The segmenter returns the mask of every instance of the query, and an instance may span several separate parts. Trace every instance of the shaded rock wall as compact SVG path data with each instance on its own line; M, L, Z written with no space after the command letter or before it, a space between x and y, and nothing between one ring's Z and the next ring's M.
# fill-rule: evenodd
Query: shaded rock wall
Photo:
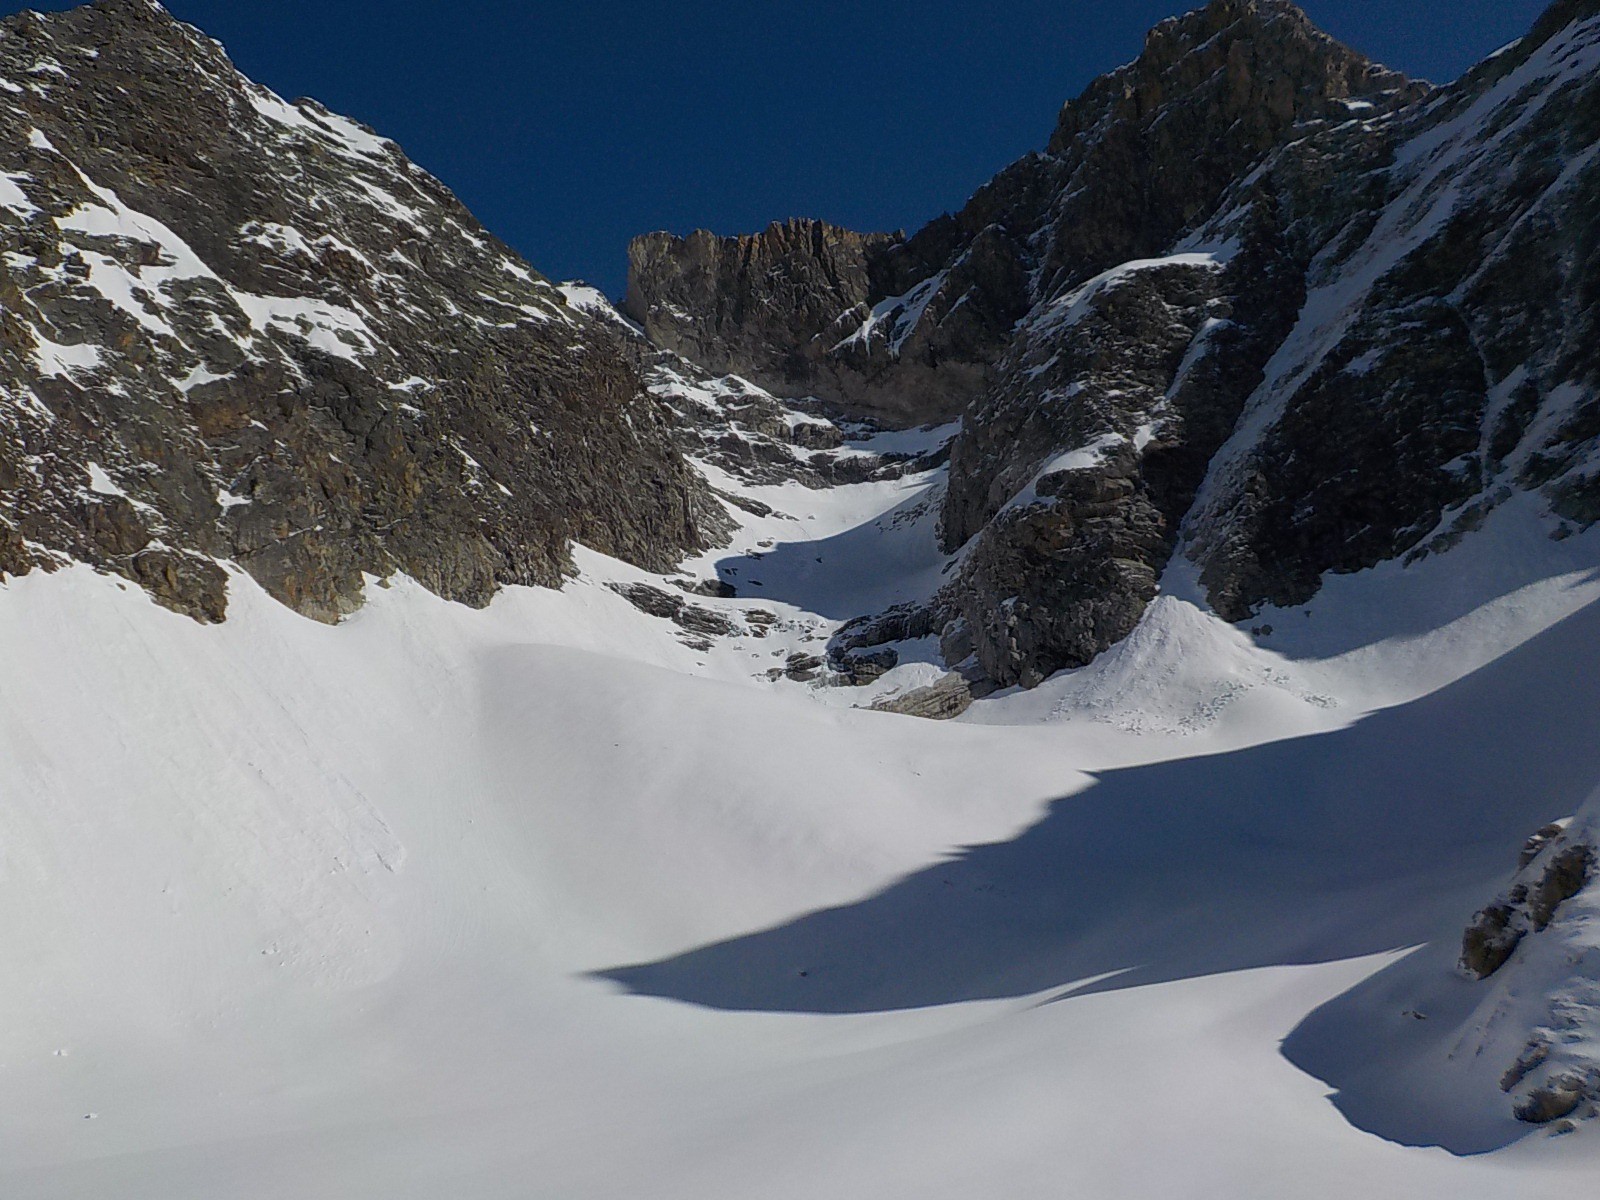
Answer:
M1595 271L1600 234L1600 25L1594 0L1562 0L1524 40L1441 91L1403 79L1330 39L1282 0L1220 0L1154 29L1137 61L1096 81L1064 109L1047 150L1010 166L965 207L904 240L878 240L857 259L849 301L867 288L855 334L817 330L834 297L809 308L803 341L771 342L785 322L769 312L761 334L772 388L796 387L854 354L868 354L873 385L897 394L901 417L937 415L966 398L942 514L944 550L962 553L959 573L926 607L953 664L969 657L994 682L1028 684L1091 659L1135 626L1175 552L1193 558L1212 606L1230 620L1310 599L1326 575L1449 548L1510 496L1537 490L1557 537L1600 518L1600 403ZM844 376L832 376L836 404L876 404ZM790 269L780 254L760 268L780 278ZM950 382L942 392L921 380L926 368ZM772 367L804 360L812 376ZM701 328L693 305L674 319Z

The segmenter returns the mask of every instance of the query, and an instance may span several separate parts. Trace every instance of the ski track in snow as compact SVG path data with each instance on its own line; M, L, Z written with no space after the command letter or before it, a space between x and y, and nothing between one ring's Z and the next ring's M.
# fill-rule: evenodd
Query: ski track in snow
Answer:
M1090 668L980 702L960 721L940 724L849 708L939 674L930 648L870 690L768 682L764 671L856 614L932 594L948 563L931 540L941 474L824 490L746 486L707 467L708 476L775 509L686 570L736 582L737 599L691 599L733 616L758 606L780 617L771 634L694 649L604 585L662 579L579 548L581 575L562 592L510 588L482 613L441 602L405 578L369 587L369 605L333 629L296 617L236 574L229 622L204 628L83 567L1 586L0 886L7 979L0 987L0 1193L10 1198L548 1197L1081 1196L1534 1197L1594 1178L1593 1131L1551 1141L1505 1121L1499 1152L1467 1158L1388 1142L1353 1126L1278 1046L1311 1012L1370 978L1416 941L1449 936L1497 885L1518 838L1600 781L1591 679L1600 663L1600 548L1594 535L1550 543L1527 506L1508 505L1452 555L1336 579L1304 610L1262 615L1256 636L1204 613L1178 566L1140 630ZM1489 798L1498 815L1436 841Z

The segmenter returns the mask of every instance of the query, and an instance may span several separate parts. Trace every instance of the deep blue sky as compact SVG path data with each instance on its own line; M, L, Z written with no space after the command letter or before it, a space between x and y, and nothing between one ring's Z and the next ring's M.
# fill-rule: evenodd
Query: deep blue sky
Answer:
M616 295L624 285L626 240L648 230L743 232L792 215L815 215L861 229L912 228L954 206L1008 161L1044 145L1059 105L1095 76L1136 56L1147 27L1204 0L709 0L658 2L584 0L167 0L169 9L223 41L243 71L288 97L310 95L377 128L452 187L486 224L552 277L585 277ZM1340 38L1388 65L1443 82L1528 29L1547 0L1301 0L1313 19ZM71 7L71 3L0 1L0 12Z

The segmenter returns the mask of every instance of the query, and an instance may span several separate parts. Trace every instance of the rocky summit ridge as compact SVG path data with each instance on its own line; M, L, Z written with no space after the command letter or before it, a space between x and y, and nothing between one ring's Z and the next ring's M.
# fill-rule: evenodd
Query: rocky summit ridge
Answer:
M655 338L722 370L740 370L782 396L816 395L839 410L909 424L961 415L941 514L942 547L960 560L951 582L914 612L886 614L885 641L909 627L940 633L946 661L988 686L1033 685L1059 669L1083 665L1131 632L1166 577L1232 620L1308 601L1326 575L1449 548L1515 495L1535 495L1552 537L1564 537L1600 517L1595 334L1600 26L1593 0L1562 0L1521 40L1444 89L1405 79L1332 40L1283 0L1217 0L1152 30L1139 57L1066 104L1046 149L1006 168L962 209L909 236L866 237L797 222L744 239L645 237L632 248L628 307ZM870 617L850 630L852 647L873 644ZM813 270L820 254L848 260L848 272ZM690 264L716 259L715 282ZM769 280L804 296L790 305Z
M1213 207L1227 187L1301 122L1349 114L1352 104L1382 111L1424 95L1427 89L1368 61L1320 32L1292 4L1217 0L1207 7L1156 27L1136 61L1097 80L1063 108L1045 152L1024 157L978 191L960 211L939 217L914 234L858 234L818 221L791 220L746 237L649 233L630 245L626 310L656 342L719 371L735 371L780 394L813 394L848 410L902 423L954 416L986 390L1017 322L1042 298L1126 260L1153 256Z

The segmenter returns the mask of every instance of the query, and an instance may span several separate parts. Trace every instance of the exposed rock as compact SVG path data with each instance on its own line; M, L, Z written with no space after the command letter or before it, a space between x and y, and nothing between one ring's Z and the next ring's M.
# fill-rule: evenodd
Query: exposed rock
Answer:
M1389 558L1445 550L1518 491L1541 488L1549 509L1584 521L1600 432L1594 396L1600 378L1595 243L1600 234L1599 77L1584 65L1600 37L1595 4L1557 6L1578 23L1543 21L1535 33L1433 98L1388 122L1333 129L1278 153L1250 185L1291 217L1290 238L1316 253L1306 272L1311 293L1269 376L1251 399L1252 426L1212 467L1213 482L1189 520L1209 597L1223 615L1242 619L1264 603L1294 606L1312 597L1326 573L1361 570ZM1370 171L1373 149L1384 152L1380 171ZM1226 216L1207 232L1224 237Z
M1542 827L1527 839L1519 855L1518 870L1526 868L1544 849L1565 832L1566 824L1555 822Z
M747 239L649 237L636 244L630 304L662 342L721 369L745 371L779 396L819 394L837 409L886 411L902 422L966 410L942 513L944 549L963 553L959 572L927 609L954 632L947 662L975 661L994 682L1028 684L1092 658L1135 626L1180 542L1215 609L1231 621L1310 599L1326 575L1447 549L1518 492L1539 489L1563 536L1600 518L1600 290L1594 283L1600 207L1600 78L1589 66L1597 36L1594 0L1563 0L1518 44L1439 92L1374 65L1320 32L1283 0L1220 0L1154 29L1137 61L1093 83L1063 110L1047 149L1008 167L958 212L906 238L860 237L817 223L791 223ZM730 444L750 458L790 453ZM843 466L812 460L825 483Z
M671 616L675 623L692 632L712 636L726 636L735 632L735 627L731 620L722 614L698 606L686 604Z
M838 675L841 682L847 686L863 686L880 678L899 664L899 654L890 647L876 650L855 650L831 659L829 665Z
M608 585L637 609L650 616L670 621L687 631L700 637L690 643L697 649L711 649L711 643L701 640L706 636L727 636L737 631L734 622L722 613L689 603L681 596L646 583L618 584Z
M664 619L674 619L688 604L683 598L648 584L636 583L627 585L615 584L609 586L640 611L648 615Z
M1057 669L1082 665L1132 630L1148 604L1213 457L1226 441L1302 303L1310 254L1292 211L1245 176L1252 161L1274 152L1301 163L1311 152L1281 148L1333 137L1351 111L1386 114L1427 92L1318 33L1287 3L1218 3L1153 30L1139 61L1097 82L1065 110L1050 152L1074 182L1051 215L1051 240L1038 266L1039 295L954 445L943 529L947 549L969 546L961 574L942 599L963 624L980 667L997 683L1032 686ZM1355 139L1343 188L1364 195L1358 179L1383 152L1380 136ZM1230 218L1227 231L1181 240L1219 205Z
M792 680L799 682L809 682L818 679L824 665L824 658L803 652L796 652L789 655L782 673Z
M242 77L215 43L144 0L104 0L66 13L7 17L0 40L0 75L18 82L0 112L0 169L18 182L0 213L0 569L15 574L57 553L131 578L174 609L208 621L223 616L226 577L215 562L234 561L277 597L306 615L334 621L361 603L364 576L406 572L444 597L483 605L503 583L556 585L568 569L571 539L657 571L713 541L726 517L681 458L658 403L648 395L616 328L579 310L484 230L446 189L380 137L308 100L290 105Z
M674 580L674 585L691 594L724 599L736 597L737 591L732 585L720 579L710 580L701 579L692 581Z
M1080 97L1064 106L1047 151L1066 175L1062 197L1052 214L1051 243L1043 261L1048 294L1122 262L1156 256L1212 212L1227 190L1307 122L1347 120L1353 111L1377 114L1426 96L1428 88L1374 63L1317 29L1296 6L1283 0L1213 0L1202 9L1163 22L1150 32L1138 60L1091 83Z
M19 531L0 518L0 582L8 576L18 576L30 573L34 564L25 542Z
M227 575L212 559L195 553L160 548L143 550L131 558L131 574L153 598L166 607L205 623L219 623L226 617L227 597Z
M1512 1091L1527 1078L1529 1074L1544 1064L1549 1059L1550 1049L1549 1042L1541 1038L1536 1038L1529 1043L1513 1065L1503 1075L1500 1082L1501 1091L1508 1093Z
M631 246L627 311L661 344L713 369L743 373L780 395L817 395L848 412L869 412L906 425L952 416L983 394L1019 320L1035 305L1120 262L1156 255L1212 210L1226 189L1305 120L1346 116L1352 99L1382 110L1422 94L1424 88L1374 65L1316 30L1295 7L1278 0L1217 0L1202 10L1159 25L1136 62L1097 81L1063 109L1045 154L1030 155L995 177L958 213L938 218L912 237L854 234L814 220L790 222L747 237L646 235Z
M1503 897L1476 913L1464 936L1461 965L1478 978L1487 978L1500 969L1511 957L1524 936L1547 929L1561 904L1575 897L1584 889L1596 869L1596 850L1584 841L1568 842L1561 824L1543 828L1524 846L1516 879Z
M930 685L876 701L872 706L874 710L935 720L947 720L959 716L970 708L975 698L969 681L959 673L949 673Z
M995 683L1032 685L1059 668L1080 665L1131 631L1151 598L1202 480L1299 311L1317 241L1340 232L1338 220L1290 206L1318 187L1350 206L1381 199L1367 180L1393 148L1379 120L1428 94L1428 88L1375 65L1316 30L1294 6L1275 0L1217 0L1202 10L1161 24L1134 63L1096 82L1064 109L1046 153L1023 158L978 192L960 213L938 219L909 239L853 239L828 226L789 224L750 239L646 238L635 244L629 306L662 343L714 367L744 371L780 395L816 393L842 409L932 419L971 405L950 455L950 484L942 513L945 549L967 548L961 572L931 608L942 625L959 620L967 650ZM1300 189L1238 182L1275 153ZM1228 226L1209 241L1228 252L1175 254L1184 236L1225 217ZM821 333L828 304L840 304L837 326ZM1368 122L1354 137L1352 113Z
M891 608L881 613L852 619L841 626L830 639L828 649L830 658L839 659L856 650L880 646L892 642L914 640L934 634L943 625L943 619L935 609L921 605L903 605Z
M1519 857L1519 868L1506 891L1475 915L1463 938L1461 968L1484 983L1485 996L1470 1026L1481 1041L1472 1055L1507 1053L1508 1041L1516 1055L1499 1079L1500 1089L1511 1097L1515 1117L1531 1124L1549 1124L1571 1116L1595 1116L1595 1107L1585 1102L1600 1100L1600 1058L1594 1050L1600 1023L1600 980L1596 977L1597 947L1593 931L1600 892L1596 878L1600 857L1600 799L1597 795L1574 819L1545 826L1529 839ZM1461 1052L1465 1042L1457 1042L1450 1052Z
M1585 1100L1600 1095L1600 1081L1574 1075L1563 1075L1543 1086L1533 1089L1514 1106L1514 1114L1518 1120L1534 1124L1546 1124L1571 1115Z
M817 411L817 402L806 400L783 401L738 375L715 375L674 354L640 349L639 356L651 391L671 413L676 443L685 455L729 473L749 484L767 485L794 482L812 488L896 477L908 470L928 469L926 463L904 456L878 455L847 446L840 426ZM771 515L772 508L744 496L718 491L719 497L757 517Z
M942 526L948 550L970 544L960 574L946 593L949 611L964 620L980 668L999 684L1032 686L1057 669L1082 665L1130 632L1156 593L1156 580L1175 542L1176 526L1200 478L1172 479L1178 456L1161 451L1193 448L1194 422L1185 423L1179 372L1193 363L1190 348L1201 330L1231 311L1218 302L1219 272L1211 266L1174 264L1102 277L1036 312L1025 324L995 390L978 407L954 447ZM1210 446L1199 447L1198 462L1219 443L1233 413L1210 425Z
M1543 873L1527 894L1527 911L1536 931L1547 929L1560 905L1578 895L1587 884L1595 868L1595 851L1586 844L1566 845L1549 856Z
M826 394L827 381L816 378L805 349L843 314L865 304L872 293L869 265L894 239L885 235L863 235L811 219L774 223L761 233L723 239L703 230L682 238L660 232L637 237L629 247L629 282L623 311L640 325L654 343L718 373L738 373L765 385L770 380L796 380L799 394Z
M1526 931L1513 921L1517 911L1508 903L1497 903L1480 910L1474 917L1463 937L1461 965L1478 978L1486 978L1498 971L1512 955Z

